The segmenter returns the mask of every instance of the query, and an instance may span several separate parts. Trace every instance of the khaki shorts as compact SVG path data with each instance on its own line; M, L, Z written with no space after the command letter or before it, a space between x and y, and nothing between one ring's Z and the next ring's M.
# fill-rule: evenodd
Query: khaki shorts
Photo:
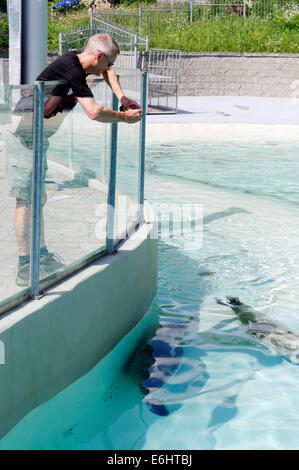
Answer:
M5 185L6 191L10 196L27 202L31 202L32 192L33 149L32 130L28 130L20 132L14 133L7 128L3 133L5 147L6 163L6 172ZM49 145L48 139L45 135L44 139L43 150L42 188L42 192L45 193L45 179L47 168L47 162L46 155Z

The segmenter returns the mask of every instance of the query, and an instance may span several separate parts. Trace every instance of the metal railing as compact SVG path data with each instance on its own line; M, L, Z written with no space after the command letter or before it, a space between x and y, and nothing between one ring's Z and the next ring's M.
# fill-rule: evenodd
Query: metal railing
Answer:
M75 50L80 50L84 48L92 34L95 34L89 26L88 27L84 26L85 27L80 27L69 31L66 33L59 32L59 54L62 55L70 51Z
M58 115L53 118L44 120L44 103L49 93L49 87L63 86L66 82L36 82L25 90L24 86L10 86L13 104L4 126L0 108L0 151L7 132L10 140L5 146L6 160L15 159L24 159L26 155L32 155L32 163L24 162L21 166L29 165L29 171L32 175L32 186L31 198L26 207L31 207L31 230L30 277L26 289L16 289L13 295L7 297L7 292L11 290L2 285L0 291L0 314L28 298L38 299L42 290L80 269L106 253L112 253L121 237L114 226L118 224L116 207L122 197L115 181L120 168L116 158L119 151L122 157L130 152L130 161L134 160L134 148L136 153L136 187L132 193L136 195L136 217L131 221L132 227L126 224L120 229L125 231L124 238L138 225L143 224L145 140L145 112L139 125L129 126L132 137L132 150L128 146L128 129L124 138L118 135L118 123L103 124L88 120L84 113L77 107L62 116ZM60 123L69 123L62 125L63 131L59 141L60 149L59 158L50 162L52 171L57 171L62 175L71 175L68 181L58 179L56 194L51 200L60 199L62 188L72 188L66 191L73 191L73 195L65 194L62 199L72 197L75 201L76 187L80 193L73 207L73 211L86 192L86 203L90 204L91 198L99 202L106 200L103 205L107 215L104 221L106 237L104 245L96 249L94 243L85 249L83 257L73 256L72 262L45 279L40 272L41 254L40 250L42 233L44 229L42 212L45 178L43 171L45 167L45 140L48 130L53 136L57 131L54 127L56 118L60 119ZM97 178L96 173L100 156L93 156L94 166L90 163L88 175L76 171L67 163L65 130L72 126L71 133L73 137L77 138L78 146L76 158L81 160L81 165L85 165L81 149L85 149L85 158L92 158L89 154L94 148L95 138L107 157L108 168L107 177ZM138 98L142 106L146 106L147 82L147 74L133 69L125 79L133 84L131 93L135 92L134 98ZM3 183L5 179L5 165L3 165L3 154L0 153L0 181L1 205L11 205L10 200L5 194ZM112 100L112 92L103 80L93 80L93 91L95 95L97 90ZM9 226L6 233L1 234L2 254L15 243L7 241L7 234L11 233ZM53 236L55 241L59 231L70 230L65 227L71 225L72 219L63 221L59 229L55 228ZM108 144L103 136L98 140L99 130L105 128L109 133ZM1 279L6 278L8 288L14 281L7 273L0 271ZM76 109L77 128L73 127L73 119L69 119ZM118 99L113 95L113 109L118 110ZM86 126L90 122L90 127L85 127L82 119L86 119ZM11 252L8 265L15 255ZM23 156L19 150L25 144ZM57 217L56 208L51 217ZM29 139L32 143L28 145L28 130L30 134ZM87 139L84 144L84 133L86 131ZM131 185L132 174L127 178ZM1 221L2 231L6 231L4 225ZM1 268L5 270L6 261ZM80 243L87 243L84 238ZM24 132L24 121L27 126ZM65 159L60 162L60 156ZM139 145L135 146L138 139ZM48 185L52 181L46 181ZM92 192L93 187L97 190Z
M148 106L147 110L148 114L177 113L178 103L179 70L181 55L181 51L177 50L154 49L150 49L149 53L144 54L143 69L148 72Z
M108 33L115 39L118 44L120 49L120 53L117 59L115 66L125 68L140 68L140 54L144 51L148 51L149 47L148 37L144 38L138 34L132 33L114 25L108 21L104 21L91 10L90 15L90 26L86 27L78 28L74 30L59 34L59 53L61 55L71 50L80 50L84 48L88 40L92 35L100 33Z
M119 46L120 52L116 62L116 66L124 68L140 68L140 54L145 51L148 51L149 47L149 41L148 36L144 38L139 34L133 33L129 30L125 30L101 19L91 12L90 18L91 24L91 28L97 32L110 34L115 39Z

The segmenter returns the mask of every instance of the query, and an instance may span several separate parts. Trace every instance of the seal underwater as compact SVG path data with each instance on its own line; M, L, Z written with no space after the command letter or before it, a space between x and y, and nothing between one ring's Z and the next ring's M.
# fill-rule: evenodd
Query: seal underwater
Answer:
M137 351L129 363L128 370L133 380L139 387L142 392L146 396L144 400L150 410L155 414L161 416L165 416L169 415L169 411L167 407L159 398L155 396L156 392L163 387L167 380L176 370L181 362L182 351L180 346L183 332L179 335L178 330L185 330L187 322L179 323L166 322L161 324L154 337Z
M299 336L291 331L280 323L267 318L260 313L256 311L250 306L242 303L238 297L228 297L226 302L216 298L217 303L223 305L230 307L234 311L241 323L248 326L247 330L249 334L267 346L275 349L283 357L293 364L298 365L299 363Z
M184 357L184 338L190 341L190 337L196 335L198 330L198 321L193 317L188 317L175 320L170 318L168 321L162 321L153 338L137 350L129 362L127 369L132 379L145 396L143 400L151 412L160 416L166 416L180 407L183 400L198 393L199 389L203 387L209 376L206 370L206 367L200 357ZM188 379L187 382L184 373L180 376L180 368L188 367Z

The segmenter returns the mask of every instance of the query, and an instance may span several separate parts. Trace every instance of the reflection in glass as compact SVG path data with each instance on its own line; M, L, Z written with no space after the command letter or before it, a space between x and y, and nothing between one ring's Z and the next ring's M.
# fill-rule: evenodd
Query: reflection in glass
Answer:
M84 112L78 103L72 110L64 110L53 117L44 120L44 135L48 136L49 148L47 154L47 172L45 181L47 196L47 202L44 208L44 213L48 251L51 255L51 260L48 256L44 272L41 265L41 280L58 273L73 270L73 266L87 259L90 255L104 250L106 246L107 175L109 148L107 140L110 125L90 120ZM110 107L111 93L103 80L95 80L90 85L96 100L105 106ZM51 94L51 87L46 83L47 94Z
M130 234L134 231L138 221L138 215L139 203L138 196L139 154L140 122L133 125L128 125L124 123L120 124L118 130L118 146L117 167L116 212L116 241L125 238L126 234ZM132 70L122 70L120 74L120 80L125 96L141 104L141 81L142 75L140 71Z
M29 286L30 278L30 249L31 227L31 207L33 148L33 86L9 87L2 87L0 110L0 168L1 182L0 186L1 218L1 267L0 300L13 295L19 291Z
M81 267L106 249L107 211L111 140L111 124L105 124L89 119L80 106L73 99L71 95L66 96L56 112L47 115L47 103L55 85L45 82L45 116L43 124L42 200L40 250L40 280L57 280ZM0 86L0 193L1 225L0 236L1 250L0 285L0 310L9 297L28 291L30 284L32 205L34 86L10 86ZM132 125L120 123L119 130L115 223L115 243L135 228L138 218L138 180L140 123ZM132 71L122 71L120 81L126 96L141 103L141 73ZM93 79L88 81L96 101L108 108L112 109L112 92L103 79Z

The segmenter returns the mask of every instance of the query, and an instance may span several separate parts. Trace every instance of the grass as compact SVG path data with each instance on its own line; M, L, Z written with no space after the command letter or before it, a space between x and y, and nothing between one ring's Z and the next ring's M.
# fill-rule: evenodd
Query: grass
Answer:
M63 13L59 13L53 20L49 14L48 29L48 50L59 50L59 32L65 33L76 28L84 27L85 26L89 26L89 19L88 12L85 8L80 10L76 10L69 12Z
M152 31L150 35L150 47L154 48L173 49L179 49L186 52L250 52L277 53L299 53L299 24L296 26L299 16L292 22L285 23L271 18L262 18L254 16L245 19L237 17L220 17L205 22L201 21L197 23L189 24L178 24L175 28L170 24L165 25L162 32L161 30ZM151 31L144 31L148 34Z
M245 19L236 15L218 16L189 24L189 13L183 13L179 19L173 15L168 15L162 23L154 19L151 28L143 28L142 35L149 35L151 48L179 49L185 52L252 52L275 53L299 53L299 9L298 0L292 9L278 15L261 17L252 15ZM87 9L82 7L76 10L66 11L62 13L58 13L55 19L51 19L51 2L49 8L48 39L48 50L58 50L59 46L58 42L59 32L67 32L73 29L89 25L89 17ZM3 16L0 19L0 48L8 48L8 24L7 17ZM128 5L132 0L127 0L126 7L123 2L117 9L123 13L135 11L140 3L139 1L132 5ZM148 8L149 3L142 4Z

